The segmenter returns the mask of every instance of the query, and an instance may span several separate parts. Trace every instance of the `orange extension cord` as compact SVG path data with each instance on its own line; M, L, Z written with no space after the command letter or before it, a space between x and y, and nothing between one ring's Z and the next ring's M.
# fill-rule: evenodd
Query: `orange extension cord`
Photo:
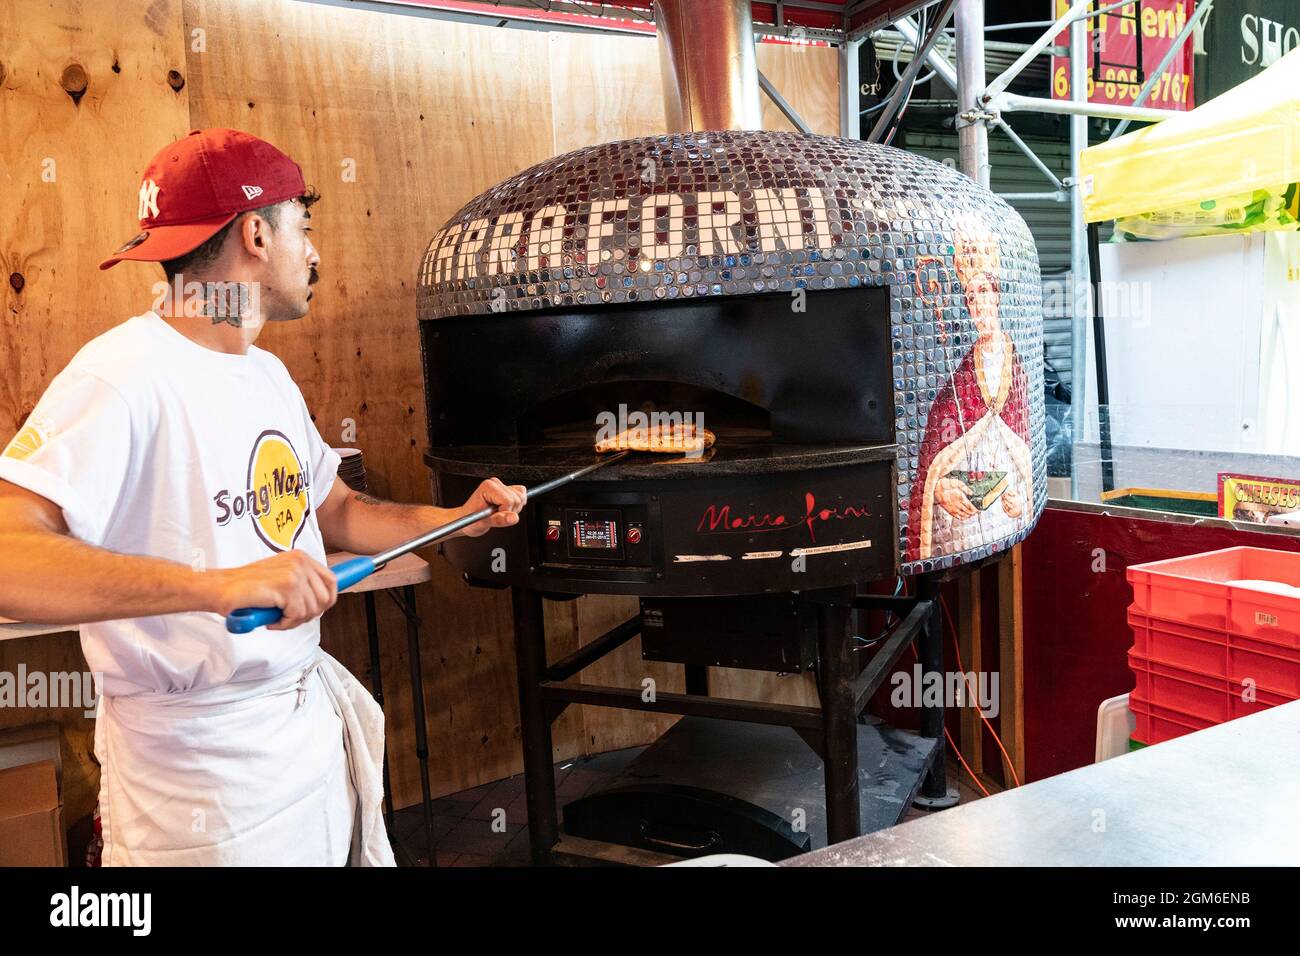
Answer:
M969 684L961 657L957 633L945 598L940 594L940 600L945 620L952 638L959 672L963 674L963 679L971 698L975 697L974 690ZM977 709L976 711L983 723L988 729L1005 760L1016 787L1021 786L1021 782L1011 759L1002 742L987 717Z
M939 594L945 622L952 638L957 664L972 700L975 698L974 690L965 676L965 669L962 660L955 626L945 598ZM988 719L976 709L977 714L995 741L1004 759L1016 787L1022 785L1012 761L999 736ZM978 778L962 755L946 725L943 731L952 751L977 787L986 797L991 795ZM914 657L920 662L914 644L910 646ZM902 590L908 593L905 581Z
M961 753L949 730L944 726L944 733L951 751L966 771L975 785L986 797L991 795L975 774ZM919 662L919 658L914 645L909 645L915 659Z

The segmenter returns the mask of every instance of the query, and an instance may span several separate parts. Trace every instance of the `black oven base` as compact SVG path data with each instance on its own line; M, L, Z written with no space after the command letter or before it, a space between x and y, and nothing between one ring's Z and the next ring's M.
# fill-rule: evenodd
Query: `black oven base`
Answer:
M858 717L909 647L914 647L924 674L942 672L942 625L937 576L918 576L915 599L859 595L855 586L803 592L799 598L817 609L817 666L820 708L708 697L707 670L703 665L686 665L686 694L658 693L648 699L641 688L604 687L571 680L575 675L640 632L640 614L553 665L547 662L542 593L524 588L512 588L523 755L532 862L547 866L560 837L554 773L551 726L569 704L579 703L792 728L821 760L824 776L824 834L829 845L863 834L862 783L859 764ZM904 792L928 799L932 807L949 802L944 757L944 709L941 701L921 707L919 732L923 744L911 780L899 782ZM889 609L902 617L863 669L853 651L852 618L854 609Z
M722 853L747 855L774 862L826 846L825 774L819 757L789 728L686 716L678 722L634 760L605 787L563 806L564 834L686 858ZM938 741L880 723L859 724L857 735L861 830L867 834L899 823L908 810L935 755Z

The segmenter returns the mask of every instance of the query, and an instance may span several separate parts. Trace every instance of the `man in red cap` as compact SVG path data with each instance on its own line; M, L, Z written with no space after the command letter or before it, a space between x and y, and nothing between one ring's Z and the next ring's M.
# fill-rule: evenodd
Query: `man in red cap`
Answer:
M253 345L266 321L293 321L306 315L320 259L309 237L313 193L296 163L269 143L237 130L195 131L158 152L145 171L138 195L140 232L100 266L127 260L160 261L167 281L155 290L155 307L89 341L54 379L0 461L0 614L32 622L81 625L82 646L100 695L95 747L100 766L105 865L390 865L393 860L381 817L383 716L369 693L319 646L319 617L336 599L336 579L324 564L327 548L373 554L489 504L498 512L464 531L471 536L517 522L525 490L489 478L460 509L394 504L351 492L336 476L340 457L321 439L298 389L277 357ZM224 616L247 606L278 607L284 615L276 625L241 636L226 631Z

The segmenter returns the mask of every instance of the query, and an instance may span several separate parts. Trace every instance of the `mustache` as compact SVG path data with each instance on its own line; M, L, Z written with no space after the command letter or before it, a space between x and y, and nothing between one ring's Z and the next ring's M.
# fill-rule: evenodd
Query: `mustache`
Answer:
M309 285L316 284L319 280L319 274L316 268L312 268L310 271L309 281Z

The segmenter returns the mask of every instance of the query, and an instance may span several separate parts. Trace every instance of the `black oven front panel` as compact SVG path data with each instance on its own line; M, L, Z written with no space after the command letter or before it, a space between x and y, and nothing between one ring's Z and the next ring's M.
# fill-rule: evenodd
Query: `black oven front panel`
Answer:
M493 586L520 585L555 594L594 593L695 596L807 590L887 577L897 569L895 512L891 495L897 479L892 459L854 465L703 480L580 482L556 490L528 504L518 525L478 537L449 539L444 552L472 583ZM463 500L478 480L442 473L442 502Z

